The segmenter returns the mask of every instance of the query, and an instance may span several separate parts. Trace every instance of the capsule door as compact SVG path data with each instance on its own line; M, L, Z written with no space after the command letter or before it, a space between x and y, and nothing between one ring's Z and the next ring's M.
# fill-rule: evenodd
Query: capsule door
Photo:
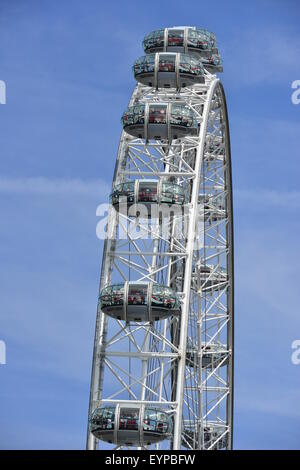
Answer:
M118 444L136 445L140 444L140 408L128 407L121 406L120 408L118 432L118 439L117 437Z
M168 29L168 33L167 48L168 51L180 52L184 52L184 29Z
M165 88L176 87L176 54L159 54L158 60L157 71L157 84L158 88Z
M167 116L167 104L149 104L149 110L147 135L148 139L168 139Z

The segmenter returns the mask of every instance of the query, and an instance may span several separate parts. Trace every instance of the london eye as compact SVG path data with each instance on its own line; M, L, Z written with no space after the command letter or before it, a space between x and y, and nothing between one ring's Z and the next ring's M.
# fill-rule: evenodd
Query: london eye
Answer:
M226 101L223 87L217 73L222 71L222 64L214 34L194 27L173 27L154 31L144 37L144 54L133 64L133 74L137 83L122 118L122 130L113 178L102 263L95 333L88 425L87 449L156 449L217 450L232 449L233 433L233 333L234 304L233 299L233 220L230 142Z

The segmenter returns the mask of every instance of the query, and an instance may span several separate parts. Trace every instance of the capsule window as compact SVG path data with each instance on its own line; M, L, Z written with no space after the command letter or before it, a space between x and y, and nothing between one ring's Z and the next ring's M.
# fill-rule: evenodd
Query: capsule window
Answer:
M107 287L103 289L100 296L101 305L102 309L103 307L107 307L112 305L111 302L112 299L111 295L112 289L111 287Z
M218 67L222 65L222 64L220 56L217 54L212 54L211 56L203 58L202 61L205 68L205 66Z
M153 285L151 304L152 304L152 307L170 308L174 308L176 304L176 296L172 289L171 288L158 285Z
M142 105L137 105L132 108L132 124L143 124L144 122L144 106Z
M124 112L123 117L123 123L124 127L135 124L142 123L143 123L144 115L144 106L140 106L138 105L128 109L128 110Z
M209 42L210 42L212 47L215 47L216 45L216 38L214 34L214 33L208 31L204 29L199 30L197 31L204 36L208 41Z
M147 55L142 57L137 60L134 65L134 74L137 75L141 74L146 73L154 72L155 64L155 54L149 54Z
M185 55L186 56L181 57L180 60L179 72L182 73L192 73L191 61L189 57Z
M120 198L125 197L123 198L127 198L127 202L134 202L134 188L135 186L134 181L130 181L132 182L127 182L122 184L120 189L118 193L118 197Z
M100 296L101 306L102 308L117 305L122 305L124 300L124 285L120 284L117 284L103 289Z
M120 410L119 427L120 430L138 430L139 424L139 409L137 408L121 408Z
M166 115L167 107L165 104L164 106L160 105L155 105L151 104L149 107L149 124L166 124Z
M134 181L130 181L132 182L127 182L122 184L122 192L125 194L132 194L134 191Z
M187 43L190 48L202 49L206 49L210 46L209 41L209 39L207 35L200 31L189 29L188 34Z
M160 54L159 59L159 72L175 72L175 64L176 56L173 54Z
M172 46L183 47L184 43L184 30L168 30L168 46Z
M134 181L130 181L132 182L128 182L120 184L115 186L111 196L111 200L112 204L118 204L121 202L122 198L127 198L127 202L133 202L134 200Z
M112 305L122 305L124 300L124 287L121 283L120 285L113 285L112 288Z
M159 30L155 31L154 31L145 37L144 42L144 48L145 50L150 48L153 47L158 47L163 48L164 44L164 29Z
M181 105L173 105L171 109L171 121L170 119L171 124L176 125L187 127L191 127L195 125L196 124L191 110L188 108Z
M157 202L157 184L156 182L150 183L151 182L146 183L140 182L139 186L138 201L141 202Z
M92 426L97 430L113 430L114 428L115 412L115 408L113 407L109 407L105 408L101 408L96 410L93 415L91 421Z
M164 434L168 432L169 426L168 418L166 414L158 411L149 409L146 408L145 411L143 423L143 430L146 431L154 432Z
M204 75L204 71L202 63L198 60L190 55L186 54L181 54L180 56L179 71L180 73L185 74L200 75Z
M162 188L162 193L161 202L172 204L183 204L184 202L184 194L183 189L181 186L171 183L163 183Z
M138 286L136 285L129 285L128 296L128 305L146 305L147 303L147 285Z

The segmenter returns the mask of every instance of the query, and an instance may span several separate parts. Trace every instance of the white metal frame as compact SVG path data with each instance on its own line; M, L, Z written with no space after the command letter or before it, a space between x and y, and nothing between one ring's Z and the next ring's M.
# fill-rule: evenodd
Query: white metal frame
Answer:
M134 402L138 404L159 405L174 415L174 428L172 441L159 444L158 448L187 449L203 449L232 448L233 382L233 233L230 147L226 103L222 85L215 75L207 73L205 83L182 89L158 90L137 84L129 104L133 105L138 102L169 102L180 99L196 112L200 128L199 135L180 139L170 142L150 141L134 138L122 132L113 181L114 185L129 179L171 179L185 188L188 203L183 212L178 211L166 219L163 212L156 224L125 214L118 214L112 206L109 211L107 235L103 255L100 288L122 281L150 281L167 284L176 289L180 296L182 312L180 318L173 317L157 322L134 323L126 324L108 317L98 308L96 324L89 413L101 404ZM206 346L217 342L226 346L228 356L220 363L209 369L202 367L202 357ZM222 267L227 273L225 280L208 289L197 273L199 263L213 265L213 275ZM199 194L209 194L213 201L222 201L225 208L225 217L215 220L209 210L198 204ZM186 362L187 344L194 344L198 350L198 358L192 366ZM98 449L98 441L88 430L87 449Z

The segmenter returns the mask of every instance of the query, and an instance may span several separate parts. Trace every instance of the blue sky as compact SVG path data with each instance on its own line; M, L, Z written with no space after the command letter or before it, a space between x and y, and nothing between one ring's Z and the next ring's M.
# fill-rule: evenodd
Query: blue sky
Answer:
M231 131L235 217L236 329L235 448L252 449L300 449L300 367L291 363L291 342L300 338L299 246L300 176L299 149L300 107L291 103L291 83L300 77L300 7L298 1L268 0L203 2L199 1L100 1L0 0L0 77L7 85L7 105L0 105L0 203L1 217L0 240L0 337L7 345L7 364L0 367L0 449L84 449L93 339L102 243L96 237L96 206L107 201L121 128L120 117L128 102L134 83L131 68L133 62L142 52L141 42L145 33L157 28L182 24L204 27L215 32L224 63L223 81L227 95Z

